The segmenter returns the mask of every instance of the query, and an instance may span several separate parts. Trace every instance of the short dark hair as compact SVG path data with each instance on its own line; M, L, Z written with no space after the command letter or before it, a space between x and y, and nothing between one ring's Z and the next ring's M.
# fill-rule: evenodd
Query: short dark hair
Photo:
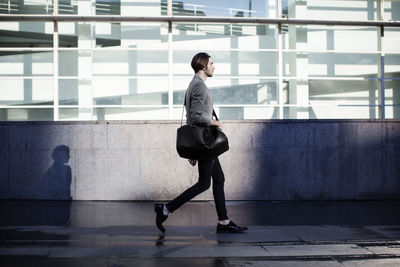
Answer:
M196 73L200 70L207 68L208 62L210 57L212 57L209 54L202 52L198 53L192 58L191 65L195 73Z

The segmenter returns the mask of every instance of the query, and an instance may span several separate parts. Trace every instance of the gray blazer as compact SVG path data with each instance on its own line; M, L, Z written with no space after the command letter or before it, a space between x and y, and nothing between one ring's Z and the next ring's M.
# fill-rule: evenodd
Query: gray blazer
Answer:
M186 115L187 119L186 123L190 125L192 124L209 126L211 121L213 112L213 101L209 90L200 76L196 74L193 78L189 85L185 95L185 101Z

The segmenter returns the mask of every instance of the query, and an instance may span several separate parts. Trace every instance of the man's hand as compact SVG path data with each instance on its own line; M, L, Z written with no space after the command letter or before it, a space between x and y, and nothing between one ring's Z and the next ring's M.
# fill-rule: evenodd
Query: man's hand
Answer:
M216 126L220 129L223 130L223 126L224 127L222 123L219 121L215 120L211 120L210 125L215 126Z
M194 160L190 159L188 160L191 165L194 166L196 165L197 161L198 160Z

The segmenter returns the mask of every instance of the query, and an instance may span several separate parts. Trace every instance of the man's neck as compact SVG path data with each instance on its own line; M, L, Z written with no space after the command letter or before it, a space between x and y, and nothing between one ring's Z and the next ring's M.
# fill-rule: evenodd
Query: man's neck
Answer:
M205 82L207 78L207 76L204 71L199 71L195 74L197 75L201 78L203 78L201 79Z

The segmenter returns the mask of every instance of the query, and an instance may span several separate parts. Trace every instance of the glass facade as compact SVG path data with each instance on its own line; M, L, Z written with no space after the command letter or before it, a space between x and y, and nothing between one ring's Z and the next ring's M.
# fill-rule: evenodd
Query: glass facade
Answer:
M203 51L212 55L216 69L213 77L206 81L212 93L217 114L222 119L384 119L400 118L400 22L400 0L304 0L240 0L236 1L154 0L75 0L0 0L0 121L24 120L157 120L180 119L185 91L193 75L190 62L194 54Z

